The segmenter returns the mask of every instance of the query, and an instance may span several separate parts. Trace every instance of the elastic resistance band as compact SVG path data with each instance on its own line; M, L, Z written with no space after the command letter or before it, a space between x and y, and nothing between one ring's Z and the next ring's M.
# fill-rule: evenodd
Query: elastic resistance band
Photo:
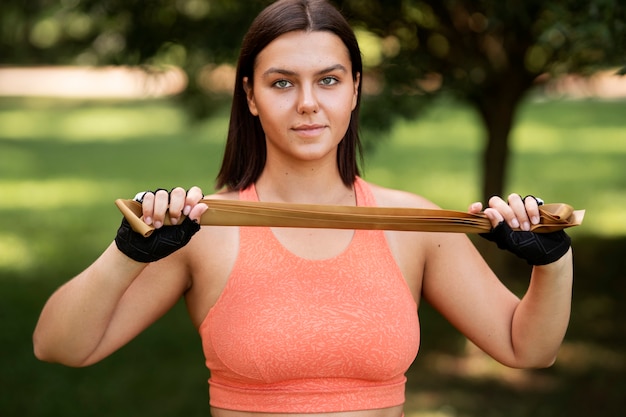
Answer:
M294 227L305 228L356 229L440 232L469 233L483 233L491 231L491 225L484 213L473 214L459 211L431 209L319 205L255 202L228 200L201 199L209 207L200 220L200 225L235 226ZM584 217L585 210L574 210L571 206L561 203L540 205L540 223L531 226L531 230L539 233L550 232L580 225ZM147 237L155 228L143 222L141 203L131 199L119 199L114 202L135 231ZM170 224L167 215L165 225Z

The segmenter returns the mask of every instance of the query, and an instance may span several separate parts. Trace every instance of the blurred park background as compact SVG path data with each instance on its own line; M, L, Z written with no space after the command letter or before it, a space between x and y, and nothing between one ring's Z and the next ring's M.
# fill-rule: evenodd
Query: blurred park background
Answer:
M574 243L576 278L571 326L557 363L547 370L513 370L499 365L474 348L426 304L421 309L423 347L408 376L406 415L415 417L492 416L623 416L626 405L626 84L626 8L619 0L571 1L344 1L337 1L356 29L364 54L363 136L366 146L365 179L427 196L444 208L465 210L469 203L497 193L537 194L549 202L565 202L588 211L583 225L570 231ZM32 353L31 334L43 303L53 290L90 264L111 241L121 218L112 201L148 188L198 185L211 190L220 163L226 132L234 61L241 38L253 16L269 1L217 0L35 0L27 2L8 0L0 3L0 416L207 416L207 377L198 335L187 318L183 302L127 346L97 365L79 370L36 361ZM522 295L529 271L526 264L476 241L510 288Z

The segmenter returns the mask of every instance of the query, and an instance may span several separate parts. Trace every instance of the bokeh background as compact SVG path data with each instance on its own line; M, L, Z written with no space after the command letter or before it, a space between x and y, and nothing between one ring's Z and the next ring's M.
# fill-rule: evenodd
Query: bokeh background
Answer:
M625 63L626 19L620 1L567 2L384 1L336 1L357 30L366 63L362 134L367 146L364 176L367 180L424 195L446 208L464 210L469 203L495 193L536 194L551 202L565 202L587 211L583 225L569 231L574 241L576 278L571 326L556 364L547 370L515 370L499 365L474 347L426 304L421 309L423 347L408 375L406 416L622 416L626 405L626 272L626 81L622 75ZM199 0L153 1L78 0L17 2L11 0L0 3L0 416L137 416L208 415L207 379L199 339L187 316L182 302L138 338L99 364L81 370L36 361L32 353L31 334L43 303L55 289L91 263L111 241L121 218L112 201L148 188L198 185L211 190L221 159L226 132L233 67L241 37L254 15L268 2ZM522 295L530 269L522 262L476 240L476 244L511 289Z

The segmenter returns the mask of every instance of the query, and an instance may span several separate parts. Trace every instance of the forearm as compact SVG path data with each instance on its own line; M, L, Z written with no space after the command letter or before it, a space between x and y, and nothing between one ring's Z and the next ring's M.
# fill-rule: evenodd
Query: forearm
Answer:
M92 265L76 277L58 289L50 298L43 309L33 335L35 355L42 360L61 363L72 366L80 366L96 348L102 339L109 325L120 300L130 285L146 265L133 261L118 251L113 243Z
M570 316L573 278L572 254L570 249L562 258L552 264L534 267L529 288L514 313L512 324L512 342L516 360L520 367L545 367L553 364L564 337L568 326Z

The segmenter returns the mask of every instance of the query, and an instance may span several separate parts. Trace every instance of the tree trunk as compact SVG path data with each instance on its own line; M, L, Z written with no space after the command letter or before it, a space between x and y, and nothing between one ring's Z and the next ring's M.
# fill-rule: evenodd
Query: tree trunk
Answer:
M515 111L517 107L517 103L501 103L494 101L487 100L479 104L478 109L482 118L486 130L487 140L483 151L482 176L482 196L484 204L486 205L490 197L496 195L502 195L506 184L508 163L510 158L509 136L513 125Z
M517 74L509 72L506 76L475 100L473 104L477 109L483 121L487 136L487 141L483 152L482 195L484 204L488 203L489 198L495 195L502 196L507 183L507 172L510 155L509 137L515 120L515 115L524 95L532 85L532 79L524 73Z

